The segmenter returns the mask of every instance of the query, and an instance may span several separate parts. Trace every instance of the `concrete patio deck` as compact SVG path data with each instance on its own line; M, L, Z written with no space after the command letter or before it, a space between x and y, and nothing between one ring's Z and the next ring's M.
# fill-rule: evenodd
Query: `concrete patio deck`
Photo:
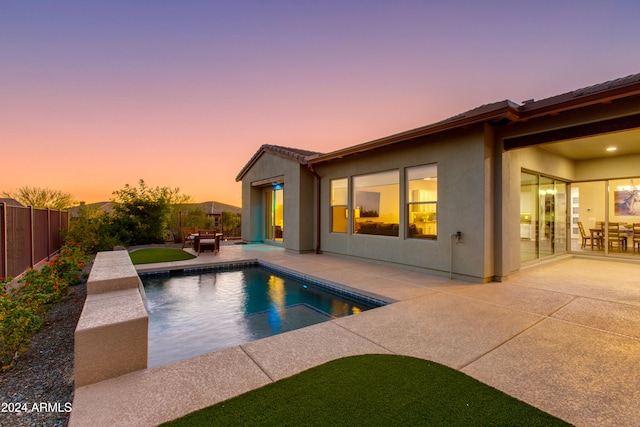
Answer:
M207 252L194 260L137 267L139 271L177 268L228 261L258 259L396 302L387 306L171 364L137 372L76 389L69 426L154 426L332 360L352 355L378 353L409 355L438 362L456 369L577 426L640 426L640 268L638 264L570 257L517 273L502 283L476 284L327 255L295 254L267 245L225 245L217 256Z

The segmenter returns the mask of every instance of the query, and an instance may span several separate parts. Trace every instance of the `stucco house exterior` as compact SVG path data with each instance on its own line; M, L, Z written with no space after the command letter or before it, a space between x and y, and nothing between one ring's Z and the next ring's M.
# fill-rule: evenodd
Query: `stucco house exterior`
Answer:
M640 262L640 234L632 224L640 224L640 73L548 98L519 104L508 100L488 104L430 125L331 152L323 153L263 144L238 174L237 181L242 181L243 241L275 244L296 252L319 252L357 258L479 282L502 280L527 265L569 254L602 257L619 257Z

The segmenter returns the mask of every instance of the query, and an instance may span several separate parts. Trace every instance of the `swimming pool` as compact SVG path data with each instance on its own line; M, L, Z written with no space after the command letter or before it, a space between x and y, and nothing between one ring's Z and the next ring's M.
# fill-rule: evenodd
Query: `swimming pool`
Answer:
M165 272L161 274L141 275L146 295L149 317L148 366L152 367L219 350L336 318L359 313L386 303L371 298L358 296L343 290L311 280L292 276L283 271L277 271L254 264L249 266L231 266L218 271Z

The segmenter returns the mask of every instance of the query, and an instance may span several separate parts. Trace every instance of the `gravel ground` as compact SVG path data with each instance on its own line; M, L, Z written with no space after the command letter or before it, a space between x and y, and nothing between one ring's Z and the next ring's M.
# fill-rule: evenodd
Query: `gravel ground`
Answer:
M21 355L13 368L0 375L0 426L20 427L25 426L64 426L68 424L69 413L64 411L69 409L73 400L73 372L74 332L84 303L87 286L83 283L70 288L76 292L48 312L42 329L32 338L30 349ZM31 410L36 403L36 411L28 412L15 412L15 404L26 404ZM41 403L49 406L40 408Z

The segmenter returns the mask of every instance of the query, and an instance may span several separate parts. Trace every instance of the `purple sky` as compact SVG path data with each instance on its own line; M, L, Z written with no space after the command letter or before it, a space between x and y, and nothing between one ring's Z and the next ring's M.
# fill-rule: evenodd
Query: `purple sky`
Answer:
M240 188L234 177L262 143L267 143L327 152L428 124L493 101L539 99L640 72L640 1L327 1L311 3L298 1L92 1L29 1L7 0L0 3L0 194L27 185L63 190L88 203L111 198L111 192L144 178L148 185L178 187L198 201L214 200L240 205Z

